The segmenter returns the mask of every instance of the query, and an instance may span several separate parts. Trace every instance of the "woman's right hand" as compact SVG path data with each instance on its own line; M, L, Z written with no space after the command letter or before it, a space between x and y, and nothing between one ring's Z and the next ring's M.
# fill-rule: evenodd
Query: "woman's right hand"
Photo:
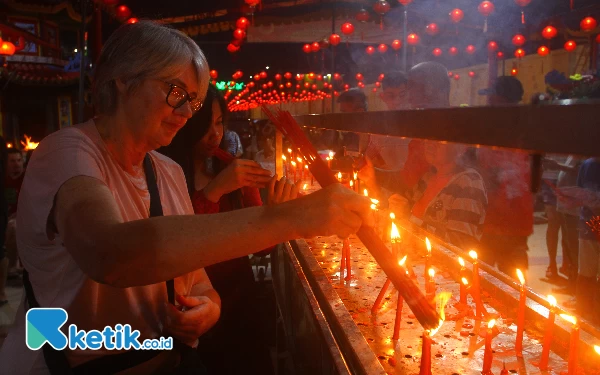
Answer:
M296 234L301 238L310 238L320 235L325 236L336 235L342 238L346 238L350 235L356 233L362 225L374 226L374 218L370 207L372 203L370 199L354 192L340 184L333 185L287 203L290 215L294 215L293 220Z
M295 199L298 195L298 186L291 181L284 177L278 180L277 179L278 175L274 175L269 183L268 188L268 197L267 204L272 205L285 202L291 200Z
M213 201L218 201L222 195L224 195L243 187L249 187L262 188L266 186L271 179L270 172L254 161L242 159L236 159L222 171L205 187L204 191L207 198Z

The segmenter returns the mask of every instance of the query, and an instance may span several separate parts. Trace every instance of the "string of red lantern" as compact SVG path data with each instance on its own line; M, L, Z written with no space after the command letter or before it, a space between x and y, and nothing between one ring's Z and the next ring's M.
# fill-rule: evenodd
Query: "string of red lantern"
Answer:
M386 13L390 10L390 4L385 0L377 0L373 7L374 11L380 15L380 29L383 30L383 18Z
M488 17L494 12L495 8L494 4L490 1L486 0L479 4L478 9L479 13L481 14L485 17L484 21L484 25L483 32L487 34L488 24Z

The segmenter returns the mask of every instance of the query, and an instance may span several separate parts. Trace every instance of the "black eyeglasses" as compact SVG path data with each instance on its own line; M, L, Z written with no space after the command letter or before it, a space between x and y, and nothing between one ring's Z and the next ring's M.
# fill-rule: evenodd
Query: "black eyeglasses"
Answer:
M166 97L166 103L173 108L176 109L184 105L186 101L189 101L193 114L200 110L204 102L198 98L192 99L186 90L176 85L166 82L170 87L170 89Z

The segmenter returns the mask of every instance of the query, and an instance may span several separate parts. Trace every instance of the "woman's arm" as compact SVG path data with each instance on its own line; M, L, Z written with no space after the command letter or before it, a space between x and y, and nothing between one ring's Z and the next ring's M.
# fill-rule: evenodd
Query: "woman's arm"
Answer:
M189 215L169 216L124 222L113 196L107 186L95 178L79 176L70 179L61 186L55 198L55 203L49 218L49 227L55 227L65 246L81 269L91 278L97 282L119 287L129 287L162 282L219 262L250 254L294 238L308 238L318 235L337 235L344 238L357 231L364 220L366 225L371 225L370 200L354 193L338 184L301 198L277 205L250 208L232 212L209 215Z

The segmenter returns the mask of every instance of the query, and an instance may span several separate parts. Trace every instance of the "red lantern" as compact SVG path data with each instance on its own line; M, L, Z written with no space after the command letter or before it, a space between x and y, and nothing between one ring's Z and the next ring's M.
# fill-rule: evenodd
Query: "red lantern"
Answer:
M435 23L431 23L426 26L426 33L433 36L438 34L439 32L439 28L437 24Z
M217 79L218 77L218 72L215 70L211 70L209 74L210 74L211 79Z
M341 42L341 38L340 35L336 34L331 34L329 38L329 41L332 46L337 46Z
M245 39L246 35L246 33L244 30L240 29L235 29L233 33L233 37L238 40L241 40Z
M304 78L303 75L299 74L296 74L295 79L298 81L300 81Z
M348 22L341 25L341 31L344 35L349 36L354 32L354 26L350 23Z
M375 86L372 90L372 92L376 93L377 92L377 88Z
M596 43L600 44L600 34L598 34L595 39Z
M502 51L498 51L500 52L497 52L497 58L499 59L503 59L504 57L504 53Z
M544 46L540 46L537 51L537 54L540 56L544 56L548 55L550 51L548 47Z
M273 85L273 82L271 81L270 80L267 84L267 85L270 89Z
M259 74L259 75L261 79L266 79L267 77L267 73L263 71Z
M126 23L129 24L134 24L138 22L139 21L138 18L132 17L133 18L129 18Z
M364 79L363 75L361 73L357 73L355 79L356 77L356 80L360 82L361 81Z
M227 50L231 53L233 53L238 51L240 47L233 45L235 44L230 43L229 45L228 43Z
M248 19L244 17L240 17L236 22L236 28L239 29L245 30L247 29L249 24L249 20Z
M386 44L380 44L378 47L378 51L383 54L387 52L388 48Z
M347 84L345 84L344 87L345 90L349 90L349 85Z
M511 74L512 76L516 76L518 73L518 69L513 67L511 70Z
M390 4L385 0L379 0L374 4L373 9L374 11L382 16L386 14L390 9Z
M455 9L453 9L450 13L450 17L453 23L458 23L464 18L464 14L462 10L457 8Z
M341 75L338 73L334 73L333 76L334 80L341 80Z
M303 51L308 54L312 52L312 48L310 44L305 44L303 47Z
M312 72L308 74L308 79L310 80L314 80L315 78L315 74Z
M460 79L460 75L459 74L455 74L453 78L458 81Z
M309 82L305 82L304 85L305 88L310 88L310 83Z
M250 7L254 7L258 5L260 2L260 0L244 0L246 4L250 6Z
M383 80L385 77L384 73L381 73L378 78L379 81L383 81Z
M391 44L392 49L396 50L396 51L400 49L402 45L402 43L401 41L396 39L397 40L393 40Z
M491 42L488 42L488 50L491 51L496 51L498 49L498 45L497 42L493 41L489 41Z
M268 85L267 84L263 84L262 87L262 88L266 90L267 88L268 90Z
M275 80L280 81L282 78L281 74L277 74L274 76Z
M565 43L564 47L566 51L571 52L575 51L575 50L577 46L576 42L572 40L570 40Z
M314 84L311 86L312 90L317 90L317 88L318 88L316 84Z
M420 39L418 35L413 33L412 33L407 36L407 43L414 46L418 44L419 44Z
M320 46L318 42L313 42L311 45L311 51L314 52L318 52L320 50Z
M116 8L116 17L120 19L126 19L130 17L131 16L131 12L129 8L128 7L124 5L121 5Z
M451 48L450 46L448 53L452 56L454 56L458 54L458 48L453 46Z
M526 54L524 50L520 48L515 51L515 57L518 58L523 58Z
M380 86L381 88L381 84L378 80L376 83L375 81L375 86L379 88Z
M597 21L592 17L586 17L581 21L580 26L581 30L585 32L590 32L594 30L597 26Z
M286 72L284 75L284 78L288 80L290 80L292 78L292 74L290 72Z
M474 71L471 71L468 73L469 77L474 78L476 75Z
M369 12L366 9L362 8L357 14L355 17L356 20L362 23L368 22L370 18Z
M398 0L399 3L405 6L411 3L413 1L411 0Z
M316 76L317 81L321 81L323 80L323 76L319 74L319 75Z
M495 9L494 4L490 1L484 1L479 4L478 9L479 13L483 15L485 17L487 17L493 13Z
M450 72L449 70L448 75L451 79L454 75L455 74L451 71Z
M16 47L12 42L6 41L2 41L0 45L0 55L9 56L15 55L14 54L16 50Z
M520 6L523 7L527 6L531 1L532 0L515 0L515 3Z
M241 47L242 43L242 41L235 39L234 38L231 42L231 44L232 44L237 47Z
M291 88L292 87L292 83L290 82L288 82L285 84L286 88Z
M357 86L360 88L364 88L365 86L363 82L358 82Z
M468 45L465 50L466 52L466 53L470 54L474 54L476 52L476 48L472 45Z
M441 49L439 48L435 48L434 50L433 48L432 54L436 57L440 57L443 53Z
M375 51L375 48L372 46L367 46L365 50L368 55L372 55Z
M320 49L327 49L329 47L329 43L328 39L324 39L319 42L318 41Z
M557 34L557 30L555 27L551 26L548 26L543 29L542 34L543 37L550 40L550 39L554 38Z
M525 42L526 40L524 36L520 34L516 34L512 39L512 43L516 46L522 46Z

